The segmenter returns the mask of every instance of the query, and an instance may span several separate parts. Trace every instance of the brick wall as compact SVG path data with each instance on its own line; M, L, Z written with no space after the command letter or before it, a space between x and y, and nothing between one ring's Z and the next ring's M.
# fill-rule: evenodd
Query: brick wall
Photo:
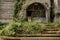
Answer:
M14 10L14 8L15 0L0 0L0 21L7 22L8 22L12 21Z

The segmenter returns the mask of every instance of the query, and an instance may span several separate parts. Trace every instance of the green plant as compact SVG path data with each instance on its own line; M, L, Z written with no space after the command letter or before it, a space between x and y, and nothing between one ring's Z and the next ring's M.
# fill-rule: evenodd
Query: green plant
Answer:
M0 30L0 35L14 35L17 29L15 29L19 27L18 26L20 23L19 24L15 22L11 22L13 23L9 23L4 29Z
M1 35L5 36L3 35L11 36L15 35L14 36L17 34L36 34L41 33L41 30L42 32L45 27L43 26L44 25L37 22L33 22L29 21L30 22L21 21L19 22L13 22L8 24L4 29L0 30L0 35Z
M1 30L9 23L0 22L0 30Z
M14 5L15 10L14 8L14 13L13 17L15 18L13 18L16 22L16 18L18 21L19 17L18 19L18 13L19 13L21 9L23 4L26 0L16 0L15 7Z

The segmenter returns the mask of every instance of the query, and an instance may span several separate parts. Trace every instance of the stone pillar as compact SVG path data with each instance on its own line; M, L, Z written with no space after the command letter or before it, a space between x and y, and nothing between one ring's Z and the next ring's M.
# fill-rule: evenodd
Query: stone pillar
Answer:
M54 22L55 22L59 21L57 19L58 7L58 0L54 0L54 10L53 8L55 15Z
M46 10L46 23L48 20L48 12Z
M46 12L46 22L49 22L50 20L50 12L48 11L51 11L47 9Z

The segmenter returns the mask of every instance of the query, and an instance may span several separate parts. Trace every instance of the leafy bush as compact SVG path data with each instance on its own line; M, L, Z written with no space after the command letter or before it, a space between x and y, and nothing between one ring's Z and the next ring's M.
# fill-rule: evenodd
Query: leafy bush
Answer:
M3 35L13 35L15 33L15 29L13 29L17 27L17 24L14 22L10 23L4 28L5 29L0 30L0 34Z
M12 36L10 35L22 34L36 34L41 33L41 30L42 32L45 27L46 26L42 26L44 25L37 22L23 22L19 21L21 22L13 22L8 24L10 25L7 25L4 29L0 30L0 35L8 35Z
M43 32L45 28L46 30L46 24L45 23L43 24L44 23L34 22L30 21L30 20L27 22L22 19L23 20L14 21L8 24L9 25L5 25L4 24L3 29L0 30L0 35L2 36L6 35L7 36L16 36L16 34L38 34L42 33L42 30ZM47 25L53 25L55 27L56 26L57 28L58 24L56 23L47 23Z
M0 22L0 30L4 28L8 23Z
M13 17L15 18L13 18L16 22L16 19L20 19L18 18L18 14L22 8L23 2L24 4L26 0L16 0L15 7L14 5L15 10L14 8L14 13Z
M34 22L27 22L23 23L23 29L25 33L33 34L37 33L41 33L42 29L42 25L41 27L40 23Z

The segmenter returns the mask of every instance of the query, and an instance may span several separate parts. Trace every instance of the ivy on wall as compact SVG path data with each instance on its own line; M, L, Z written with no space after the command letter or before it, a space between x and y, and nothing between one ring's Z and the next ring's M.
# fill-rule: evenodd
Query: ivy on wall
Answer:
M14 8L15 8L14 11L13 20L17 21L15 20L18 19L16 20L20 19L18 17L18 13L19 13L21 9L23 4L26 0L16 0L16 2Z

